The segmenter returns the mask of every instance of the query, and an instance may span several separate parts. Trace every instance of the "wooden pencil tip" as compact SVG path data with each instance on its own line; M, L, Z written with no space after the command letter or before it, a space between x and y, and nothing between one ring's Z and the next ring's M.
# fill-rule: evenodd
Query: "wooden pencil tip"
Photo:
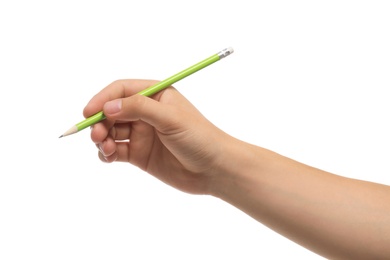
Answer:
M62 138L64 136L62 135L58 138Z

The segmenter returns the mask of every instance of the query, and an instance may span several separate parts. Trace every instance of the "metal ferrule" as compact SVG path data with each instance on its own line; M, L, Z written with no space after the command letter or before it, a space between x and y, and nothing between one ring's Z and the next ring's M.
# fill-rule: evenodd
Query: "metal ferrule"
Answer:
M224 58L233 53L233 49L230 47L228 48L226 48L221 51L217 54L220 58L220 59Z

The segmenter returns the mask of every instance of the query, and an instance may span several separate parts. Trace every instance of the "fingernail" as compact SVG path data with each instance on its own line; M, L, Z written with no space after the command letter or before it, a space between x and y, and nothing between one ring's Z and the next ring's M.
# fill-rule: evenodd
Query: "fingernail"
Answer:
M98 143L98 148L100 152L103 156L105 156L105 152L104 154L102 147L102 143L100 143L99 145Z
M113 114L118 113L121 109L122 105L122 101L119 99L117 100L115 100L107 102L104 106L104 113L107 114Z

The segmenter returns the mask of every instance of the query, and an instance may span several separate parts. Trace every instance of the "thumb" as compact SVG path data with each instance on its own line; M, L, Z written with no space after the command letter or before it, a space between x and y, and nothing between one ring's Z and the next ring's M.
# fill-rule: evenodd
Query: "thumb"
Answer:
M155 100L154 99L137 94L136 94L129 97L113 100L106 103L103 108L103 112L107 118L112 120L125 122L132 121L141 120L147 123L160 130L162 130L167 126L173 123L173 121L177 121L177 110L175 111L174 106L164 104Z

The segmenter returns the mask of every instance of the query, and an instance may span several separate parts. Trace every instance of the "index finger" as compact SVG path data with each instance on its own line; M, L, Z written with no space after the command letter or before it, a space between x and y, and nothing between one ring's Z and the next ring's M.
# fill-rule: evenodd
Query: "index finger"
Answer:
M98 93L91 99L83 110L83 114L86 118L95 114L102 111L104 104L109 101L120 98L128 97L133 95L148 87L149 87L157 83L159 81L153 80L129 79L127 80L118 80L113 82L103 89Z

